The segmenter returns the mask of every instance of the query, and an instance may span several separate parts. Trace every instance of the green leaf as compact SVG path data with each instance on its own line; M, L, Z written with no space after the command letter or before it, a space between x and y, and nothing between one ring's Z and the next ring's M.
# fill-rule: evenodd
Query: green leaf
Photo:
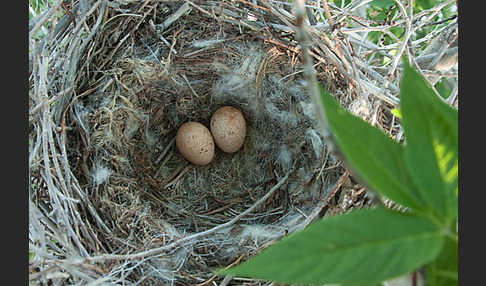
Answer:
M401 119L402 117L401 112L399 108L393 108L392 110L391 108L391 113L396 117Z
M378 44L378 42L382 33L377 31L370 31L368 34L368 40L369 40L374 43L377 44Z
M296 283L309 284L340 283L344 285L374 285L381 281L396 277L409 272L431 261L438 255L443 243L443 239L439 228L428 220L418 216L405 214L380 208L374 209L360 209L343 215L328 217L310 225L302 231L292 234L264 250L259 254L238 266L227 270L220 270L218 274L248 277L292 284Z
M442 79L438 81L435 85L435 87L436 89L443 98L446 99L450 96L451 92L451 89L447 86L446 82L446 78L442 78Z
M444 243L443 247L438 257L431 263L426 266L426 278L427 285L441 286L458 285L458 245L457 240L447 238ZM455 224L454 226L450 228L455 228Z
M437 0L418 0L414 1L414 6L416 6L422 8L424 10L429 9L435 6L439 1Z
M391 0L375 0L370 2L370 5L373 5L380 8L387 8L395 4L395 1Z
M442 16L443 19L450 18L448 17L452 16L452 15L457 13L457 8L456 3L452 3L448 5L441 10ZM456 7L455 11L453 11L451 10L452 6L456 6L455 9Z
M404 206L417 210L423 210L423 204L416 188L408 174L403 158L404 150L403 146L393 140L387 135L379 129L373 127L360 118L355 116L341 108L334 98L326 91L321 88L321 96L323 103L330 130L339 149L344 155L346 160L350 166L364 182L369 187L378 193Z
M391 32L398 38L403 37L405 31L404 28L400 27L392 27L390 28L390 32Z
M342 0L335 0L333 1L334 3L337 7L341 7L342 3ZM344 3L344 7L345 7L352 1L350 0L345 0Z
M402 121L406 139L405 154L405 160L407 168L413 180L417 186L423 201L432 209L436 217L447 223L457 217L458 167L458 115L457 111L442 101L434 92L422 76L404 61L404 71L400 86L400 107L403 117Z

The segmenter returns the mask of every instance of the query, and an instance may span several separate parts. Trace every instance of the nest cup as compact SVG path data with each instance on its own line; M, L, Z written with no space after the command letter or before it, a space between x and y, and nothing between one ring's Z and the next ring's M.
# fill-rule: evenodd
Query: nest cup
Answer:
M279 43L265 41L260 31L261 20L248 20L249 11L258 19L281 23L279 16L240 1L237 6L223 1L207 2L113 1L80 1L71 8L76 26L69 15L52 22L45 36L31 41L31 66L29 157L30 189L30 231L31 251L36 253L31 263L40 272L52 266L58 270L50 277L40 275L35 280L64 284L104 283L126 285L195 285L212 279L221 283L223 277L213 277L212 269L225 266L252 255L287 233L301 228L319 200L325 196L342 171L334 157L327 150L314 118L311 101L305 90L298 50L283 46L287 36L279 31ZM196 121L208 126L215 109L229 104L242 112L248 125L243 148L232 155L216 149L213 162L205 166L195 166L184 160L175 147L174 140L178 127L185 122ZM335 68L319 72L319 78L333 93L344 94L348 84ZM226 223L247 210L279 183L279 190L235 223L207 234L203 233ZM246 27L233 22L234 18L245 20ZM259 285L264 282L248 280L249 285ZM150 252L174 244L167 250Z

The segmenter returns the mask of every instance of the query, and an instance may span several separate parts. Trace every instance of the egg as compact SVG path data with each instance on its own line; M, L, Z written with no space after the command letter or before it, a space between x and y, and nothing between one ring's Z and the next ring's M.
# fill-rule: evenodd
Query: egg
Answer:
M197 165L206 165L210 163L214 156L214 149L215 149L213 137L207 127L198 122L186 122L180 126L177 132L175 142L176 140L176 146L180 153L188 161Z
M246 123L242 113L237 109L231 106L224 106L217 109L211 118L210 125L210 129L216 145L224 152L229 153L233 153L239 150L242 146L244 142L246 133Z

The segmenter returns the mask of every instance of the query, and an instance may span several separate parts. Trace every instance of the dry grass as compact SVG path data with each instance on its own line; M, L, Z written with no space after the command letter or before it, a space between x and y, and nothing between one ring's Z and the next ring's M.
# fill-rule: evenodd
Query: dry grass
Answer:
M30 65L29 164L31 186L29 192L29 247L34 256L30 263L31 284L76 285L217 285L263 285L268 283L237 278L212 277L211 269L236 263L261 250L287 233L300 229L314 219L370 204L370 195L351 176L326 146L326 139L316 121L311 99L305 89L301 49L294 34L295 22L290 7L282 1L98 1L78 0L67 6L75 17L75 24L69 14L57 19L63 8L62 1L57 1L29 22ZM399 65L390 51L401 46L432 80L445 76L444 59L455 52L453 46L419 54L413 41L375 48L348 27L339 27L330 33L329 25L315 20L322 13L330 12L332 25L360 19L355 13L364 1L352 1L345 9L329 4L328 9L317 8L316 1L308 1L309 32L312 42L310 51L317 80L339 99L343 106L387 132L397 140L402 140L399 122L389 111L398 103ZM243 149L233 155L217 151L213 163L204 167L190 165L176 151L174 139L178 126L191 119L207 125L211 115L219 106L227 104L238 107L247 119L248 131ZM395 22L407 27L411 38L423 22L410 22L404 6ZM429 41L453 41L456 23L443 31L432 32ZM389 65L378 64L385 57L389 58ZM437 13L431 8L423 17ZM48 34L38 40L40 30ZM385 33L387 23L379 23ZM450 103L457 104L457 93ZM370 59L364 57L371 53L377 54Z

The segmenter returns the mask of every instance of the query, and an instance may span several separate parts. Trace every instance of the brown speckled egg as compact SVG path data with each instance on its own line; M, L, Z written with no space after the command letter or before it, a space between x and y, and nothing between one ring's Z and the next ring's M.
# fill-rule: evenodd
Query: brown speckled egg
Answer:
M216 144L221 150L227 153L233 153L239 150L242 146L244 142L246 133L246 123L242 113L237 109L231 106L223 106L216 110L216 111L212 116L210 123L210 129Z
M186 122L179 127L176 136L176 145L178 150L187 161L197 165L206 165L210 163L214 156L214 143L213 138L209 130L203 124L196 122Z

